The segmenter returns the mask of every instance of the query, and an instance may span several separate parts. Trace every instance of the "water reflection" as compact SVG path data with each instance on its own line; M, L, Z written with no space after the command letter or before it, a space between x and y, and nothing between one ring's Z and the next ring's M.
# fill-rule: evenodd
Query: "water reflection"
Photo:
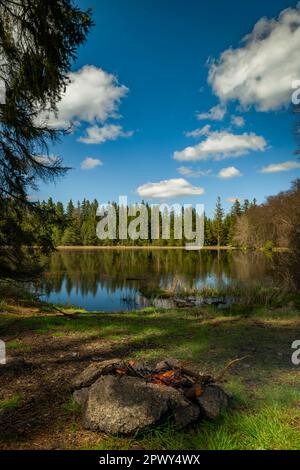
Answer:
M265 283L274 278L274 263L279 255L274 255L271 260L262 253L245 253L238 251L205 251L195 252L180 250L107 250L58 251L52 254L48 262L47 269L36 288L42 294L42 298L51 302L73 305L91 310L114 311L141 307L141 295L163 288L172 289L175 283L178 290L186 290L199 289L205 286L218 287L237 281L248 282L253 280Z

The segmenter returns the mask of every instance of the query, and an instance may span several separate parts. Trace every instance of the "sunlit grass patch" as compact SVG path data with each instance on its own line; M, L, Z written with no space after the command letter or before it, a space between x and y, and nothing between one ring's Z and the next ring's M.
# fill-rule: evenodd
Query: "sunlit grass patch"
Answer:
M55 337L63 337L67 336L67 333L64 331L59 331L52 333L52 336Z
M292 404L297 401L300 403L300 388L285 383L283 384L279 384L267 386L262 389L264 390L258 390L257 394L262 399L271 405L275 403L281 406L287 406Z
M136 341L136 346L134 350L131 355L136 359L148 361L153 362L160 361L162 358L170 356L169 350L166 345L160 344L147 343L147 342L142 343L142 347L138 349L138 345L141 344L140 341ZM176 358L176 354L173 350L172 357Z
M28 344L25 344L22 340L18 339L14 339L16 340L12 340L6 343L6 346L7 350L24 352L28 352L32 349L31 348Z
M248 396L246 387L241 381L239 377L235 376L229 376L228 381L227 379L224 385L223 385L227 392L230 396L231 398L231 405L234 409L237 405L238 407L245 406L246 406L248 402Z
M288 415L284 414L288 411L275 403L271 406L265 406L253 414L239 414L227 422L227 428L235 428L239 435L239 444L240 448L263 450L274 449L300 449L300 431L293 429L290 425Z
M22 397L20 394L16 394L11 397L6 399L0 400L0 410L5 410L17 408L21 405L22 401Z

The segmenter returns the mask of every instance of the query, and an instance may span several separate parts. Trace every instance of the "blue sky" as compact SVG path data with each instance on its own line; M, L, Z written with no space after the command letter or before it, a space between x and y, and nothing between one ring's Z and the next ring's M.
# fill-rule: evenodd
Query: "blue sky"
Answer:
M188 203L204 203L208 214L212 213L217 196L221 196L225 207L230 208L230 198L256 198L260 203L267 196L288 188L292 180L300 176L299 163L293 154L296 144L293 132L294 119L289 106L292 80L300 79L299 41L296 56L296 44L300 36L300 11L296 8L297 2L278 0L263 2L255 0L248 4L234 1L156 0L83 0L77 2L80 7L93 9L94 26L73 67L73 84L59 108L59 115L54 120L62 126L69 121L74 123L74 131L50 150L50 154L62 156L65 164L73 168L67 175L53 184L40 186L39 199L51 197L56 201L91 199L96 198L102 202L117 200L120 195L127 195L130 201L148 200L154 203L162 201ZM246 42L242 40L263 17L274 18L273 22L261 21ZM217 115L218 121L202 115L217 106L209 115ZM198 138L188 137L184 133L197 130ZM279 14L286 8L291 9L279 18ZM235 116L243 118L233 123ZM288 27L292 21L296 28ZM220 59L225 50L227 55Z

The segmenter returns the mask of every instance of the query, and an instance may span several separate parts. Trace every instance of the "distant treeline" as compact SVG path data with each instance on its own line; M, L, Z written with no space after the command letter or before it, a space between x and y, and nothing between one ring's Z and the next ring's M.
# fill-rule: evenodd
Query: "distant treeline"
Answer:
M246 199L242 202L236 200L232 205L231 210L227 213L223 210L221 199L217 199L213 218L205 216L205 238L204 242L205 246L234 246L252 248L293 247L299 243L300 235L300 179L294 182L290 190L268 198L264 204L258 205L255 199L251 202ZM70 200L65 208L62 202L53 202L51 197L46 201L38 202L36 208L38 213L40 208L43 214L47 213L48 217L39 218L30 213L24 214L21 222L24 233L34 232L34 237L27 237L35 240L36 245L42 240L47 240L55 246L63 245L68 246L80 245L85 246L118 245L146 245L151 244L157 246L183 246L188 240L184 238L179 240L174 237L174 222L176 215L171 211L170 218L170 239L151 240L151 220L149 216L149 237L145 240L118 239L118 217L117 218L117 238L113 240L101 240L97 237L96 230L97 223L101 219L96 215L99 204L97 200L91 201L85 199L75 204ZM117 204L113 203L118 216L119 208ZM150 207L147 203L146 208L150 211ZM25 239L22 244L27 244Z
M205 246L233 246L249 248L258 248L287 247L294 248L299 245L300 235L300 179L294 182L290 190L268 198L264 204L258 205L255 200L250 201L246 199L241 203L238 199L233 203L230 211L225 214L220 197L217 200L213 218L205 217ZM38 245L47 240L50 245L57 246L61 245L70 246L75 245L90 246L113 245L146 245L151 244L157 246L181 246L190 240L174 238L174 221L177 216L171 211L170 218L170 239L151 240L151 220L149 216L149 239L141 240L107 239L101 240L97 237L96 230L97 223L101 219L96 215L99 204L97 200L92 201L84 200L75 204L70 200L65 208L61 202L54 202L50 197L48 201L38 202L36 206L36 215L30 211L23 213L23 218L19 222L22 226L22 233L27 233L29 243L23 239L23 245L30 244ZM118 216L119 210L118 205L114 203L115 210ZM9 245L9 241L1 240L3 244ZM44 214L43 218L39 218L39 211ZM118 217L116 233L118 237ZM146 204L147 210L151 210L150 206Z
M162 239L162 221L160 216L160 235L159 239L151 240L151 217L149 217L148 227L149 235L148 239L143 240L139 239L135 240L118 238L118 224L119 206L113 202L117 216L117 238L113 240L109 239L101 240L97 237L96 230L97 223L101 219L97 215L97 211L99 204L97 200L91 201L85 199L75 205L71 199L65 207L61 202L54 203L51 197L48 201L44 201L37 203L37 208L48 211L49 215L49 220L42 225L36 225L34 221L25 219L23 223L33 225L35 230L37 239L48 237L51 239L54 246L73 246L77 245L88 246L115 245L145 245L152 244L156 246L181 246L185 244L187 240L183 237L182 239L175 239L174 234L175 217L179 217L173 212L170 213L170 235L169 239ZM205 217L205 245L209 246L213 246L217 245L221 246L233 245L238 219L243 215L256 206L256 201L251 201L245 200L242 204L237 200L233 203L231 211L226 216L219 197L216 204L214 218ZM145 204L150 214L151 206ZM135 218L128 217L128 221ZM183 217L181 217L183 223Z
M205 215L205 246L234 246L256 248L270 248L274 246L289 247L299 235L300 215L300 180L296 180L290 190L268 198L265 204L257 205L256 200L250 201L246 199L241 203L238 199L233 203L230 211L226 215L222 206L221 199L217 199L214 215L211 219ZM88 246L115 245L146 245L150 244L161 246L181 246L187 242L184 238L180 240L174 239L174 221L176 216L173 211L170 215L170 239L151 240L151 218L149 218L149 238L145 240L118 239L118 217L117 221L117 238L113 240L99 240L96 234L96 228L98 220L97 211L99 204L97 200L91 201L85 199L75 205L72 200L65 206L60 202L54 203L50 197L49 200L37 203L40 208L47 209L52 216L43 226L38 226L34 229L41 232L39 237L46 236L50 237L55 246L63 245L67 246L78 245ZM118 216L119 210L118 204L114 204ZM149 211L151 206L145 204Z

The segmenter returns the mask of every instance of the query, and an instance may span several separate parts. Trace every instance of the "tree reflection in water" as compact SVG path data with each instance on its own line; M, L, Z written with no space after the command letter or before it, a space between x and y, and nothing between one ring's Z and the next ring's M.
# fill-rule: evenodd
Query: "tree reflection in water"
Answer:
M37 290L43 294L43 298L49 301L80 306L89 310L105 310L103 311L131 309L139 306L139 294L156 292L160 289L172 289L176 280L176 289L183 291L197 290L206 287L214 287L218 289L236 282L248 283L254 281L261 283L277 282L280 277L277 267L282 265L285 254L275 254L267 256L260 252L222 251L149 250L106 250L60 251L53 253L48 261L45 273L36 286Z

